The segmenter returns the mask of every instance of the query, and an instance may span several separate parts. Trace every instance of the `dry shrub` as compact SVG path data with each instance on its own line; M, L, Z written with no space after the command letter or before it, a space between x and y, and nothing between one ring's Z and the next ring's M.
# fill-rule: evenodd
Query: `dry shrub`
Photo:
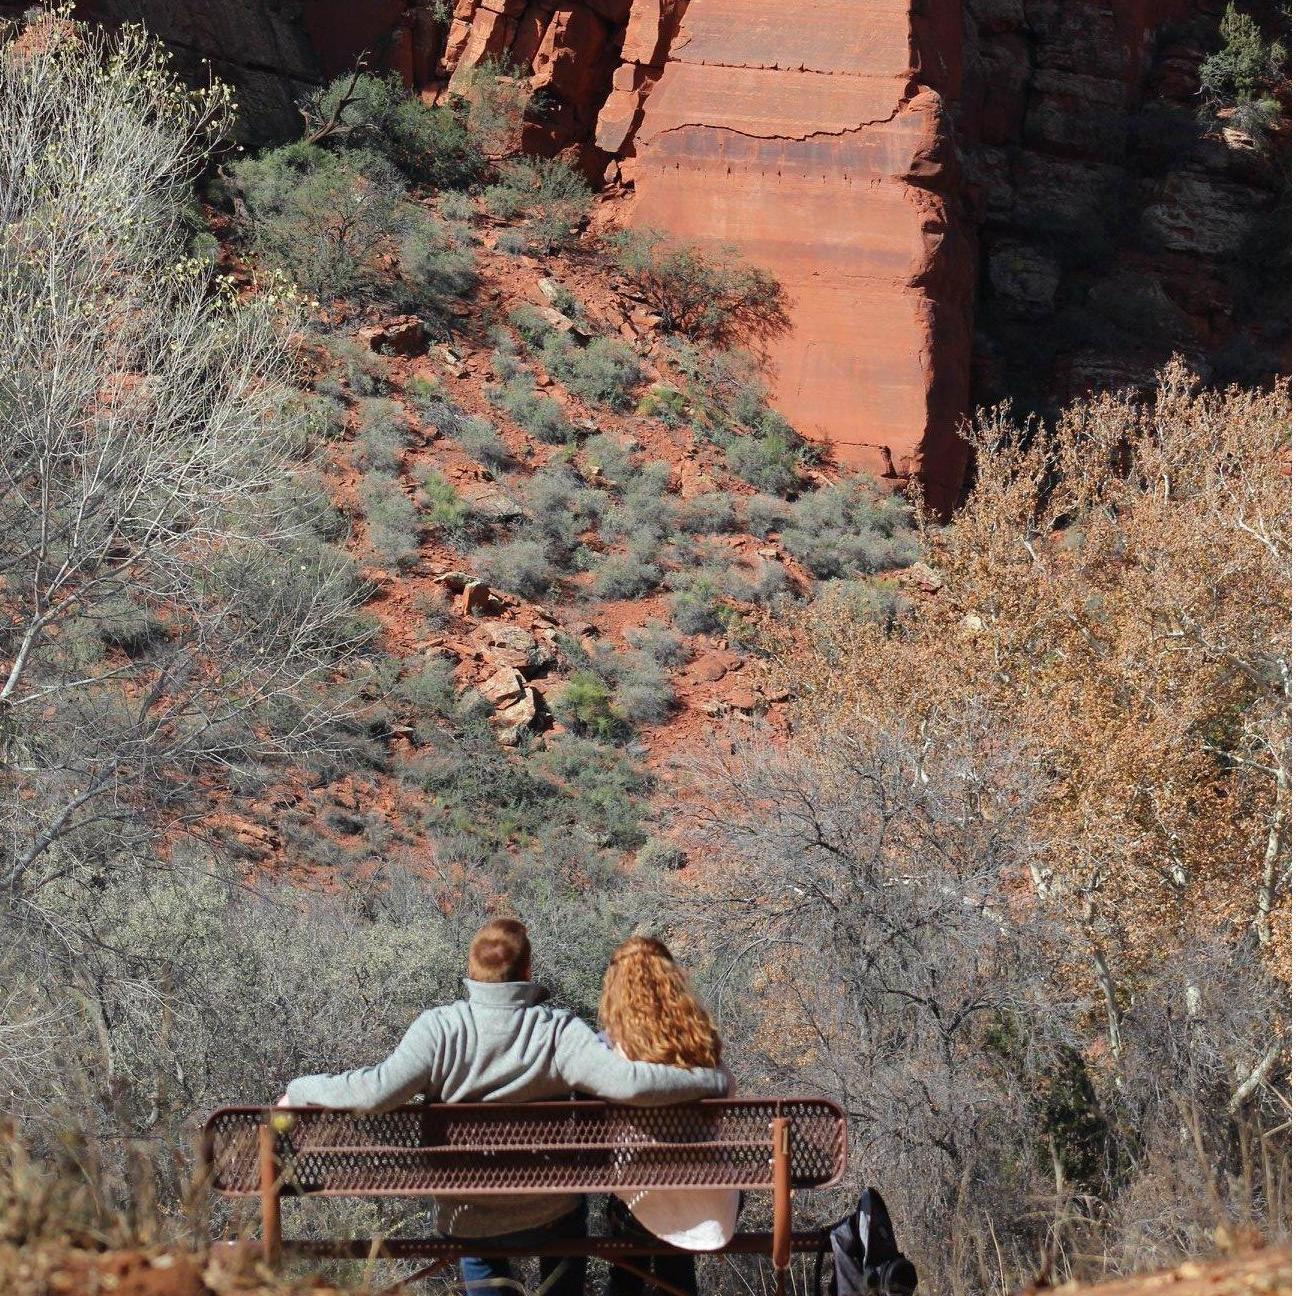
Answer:
M679 945L707 966L730 1051L753 1087L821 1088L853 1115L852 1184L880 1184L927 1282L951 1292L1012 1288L1044 1267L1062 1277L1136 1268L1213 1248L1218 1228L1286 1236L1290 1211L1288 933L1290 900L1289 553L1287 391L1202 393L1181 364L1170 365L1152 402L1103 395L1067 410L1054 428L1016 428L1003 410L982 417L970 433L978 455L977 489L950 526L923 528L927 573L882 617L846 583L766 632L776 671L794 692L794 732L786 752L764 738L722 746L698 773L707 876L671 893L669 911Z
M942 587L886 625L856 615L849 598L821 600L796 626L773 635L782 664L797 686L803 720L852 728L896 725L915 737L947 731L974 701L1048 773L1048 788L1035 831L1051 848L1030 879L1037 894L1071 919L1092 947L1114 1025L1120 1014L1119 983L1209 929L1255 940L1277 975L1289 962L1290 854L1289 450L1288 391L1200 393L1182 364L1167 367L1153 403L1108 394L1070 408L1053 431L1012 425L1004 409L982 417L969 433L978 455L978 487L952 524L923 536Z

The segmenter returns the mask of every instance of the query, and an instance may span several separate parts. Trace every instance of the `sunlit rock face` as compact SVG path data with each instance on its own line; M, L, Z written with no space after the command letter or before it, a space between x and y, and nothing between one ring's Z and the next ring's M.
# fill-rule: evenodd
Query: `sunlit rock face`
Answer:
M970 346L971 250L959 227L943 97L958 93L961 34L958 5L928 4L925 21L899 0L802 0L792 18L781 0L693 0L682 13L660 15L655 0L635 0L627 49L646 69L639 120L622 147L621 173L634 183L633 221L706 243L735 245L743 255L773 271L789 290L792 328L770 350L776 402L803 433L830 443L839 462L890 477L919 475L945 504L962 482L966 454L955 430L966 400ZM933 21L948 9L946 28Z
M362 56L429 97L466 85L469 70L495 60L523 74L534 93L522 144L534 153L566 155L621 197L619 217L740 254L772 271L789 291L791 328L769 347L769 374L777 405L803 433L827 443L840 463L895 480L919 478L931 503L948 507L962 487L968 459L957 430L970 405L1010 397L1038 409L1089 389L1144 383L1173 350L1184 353L1209 378L1258 382L1283 369L1290 336L1286 309L1238 269L1252 244L1285 227L1275 199L1283 177L1259 151L1194 126L1199 62L1219 24L1208 0L797 0L334 0L82 0L89 16L144 20L196 71L203 61L238 86L250 139L286 138L300 128L297 100ZM1174 113L1189 120L1184 142L1173 136Z

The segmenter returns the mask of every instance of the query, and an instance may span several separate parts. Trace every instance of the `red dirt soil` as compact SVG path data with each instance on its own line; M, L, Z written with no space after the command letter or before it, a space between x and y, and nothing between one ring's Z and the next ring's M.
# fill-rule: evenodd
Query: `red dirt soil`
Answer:
M488 399L484 389L493 379L491 330L517 306L549 306L539 281L556 280L573 297L590 332L620 338L635 349L646 377L641 391L656 382L685 387L652 320L596 249L613 205L605 202L584 239L569 250L541 258L495 252L495 239L506 226L479 215L473 223L479 283L469 308L456 306L448 317L450 341L432 335L423 354L371 356L391 385L390 397L404 409L412 432L397 475L407 495L435 468L462 493L490 486L494 475L419 417L405 390L415 378L434 383L461 411L489 419L519 466L518 479L570 454L570 447L549 446L528 435ZM627 649L626 633L653 619L670 623L669 597L661 591L637 599L604 601L582 596L593 580L587 572L566 578L563 607L535 604L496 590L484 614L463 615L444 578L455 573L474 576L472 557L429 535L407 571L386 570L371 551L356 489L361 475L353 456L358 414L352 408L346 433L328 452L324 468L329 493L353 524L349 547L376 591L364 610L380 623L382 649L394 659L453 657L460 687L477 687L500 669L501 653L491 644L505 626L542 638L564 629L585 644ZM765 682L759 662L724 635L686 635L692 661L674 673L679 704L666 721L638 732L647 766L662 777L661 799L675 803L680 795L669 769L677 760L719 742L732 728L763 720L775 735L785 730L783 694ZM285 810L320 815L331 804L379 814L389 823L413 822L420 797L384 773L363 781L343 777L321 788L291 774L241 814L220 816L213 823L236 840L254 867L287 878L332 884L327 870L292 857L275 825ZM537 356L523 357L542 391L560 404L571 421L631 446L639 463L658 460L670 466L670 489L682 497L723 490L737 499L758 493L728 470L722 449L684 427L673 428L658 419L585 405L545 372ZM772 538L730 533L713 538L717 547L732 553L734 565L781 564L793 590L807 591L814 578ZM324 318L332 333L355 338L388 318L372 308L344 320ZM562 686L562 662L531 681L544 695ZM812 485L829 485L844 474L828 460L810 474ZM249 276L227 246L225 268L237 279ZM434 628L426 617L429 602L447 609ZM310 832L331 836L318 817ZM229 236L223 220L212 218L218 235ZM319 353L320 377L332 363Z

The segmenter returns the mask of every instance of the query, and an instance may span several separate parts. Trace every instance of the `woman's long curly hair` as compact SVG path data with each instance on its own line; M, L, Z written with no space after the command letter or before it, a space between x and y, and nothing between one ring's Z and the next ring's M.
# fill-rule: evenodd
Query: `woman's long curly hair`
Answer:
M714 1067L720 1062L721 1044L712 1020L666 946L656 938L636 936L623 943L614 953L605 975L598 1015L601 1028L630 1060L661 1063L683 1067Z

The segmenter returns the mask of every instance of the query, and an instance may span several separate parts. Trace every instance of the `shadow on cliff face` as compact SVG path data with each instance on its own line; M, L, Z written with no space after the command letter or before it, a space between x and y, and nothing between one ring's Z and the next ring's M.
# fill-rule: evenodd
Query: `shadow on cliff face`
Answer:
M445 45L446 27L435 6L414 0L377 0L360 6L349 0L313 0L303 7L280 0L193 0L81 0L76 9L80 19L108 24L141 23L174 50L179 70L191 81L202 82L211 74L237 88L240 106L239 132L250 143L280 142L295 136L302 127L298 104L311 91L350 68L362 54L373 69L396 71L412 87L428 84Z
M969 182L980 242L972 396L977 405L1012 398L1021 412L1048 413L1088 391L1149 388L1159 367L1178 353L1212 386L1266 384L1290 369L1290 183L1279 158L1289 126L1284 118L1265 147L1232 126L1227 113L1202 119L1200 64L1219 42L1217 14L1163 26L1147 43L1121 40L1120 18L1134 22L1133 6L1028 6L1012 18L980 0L972 0L964 132Z

